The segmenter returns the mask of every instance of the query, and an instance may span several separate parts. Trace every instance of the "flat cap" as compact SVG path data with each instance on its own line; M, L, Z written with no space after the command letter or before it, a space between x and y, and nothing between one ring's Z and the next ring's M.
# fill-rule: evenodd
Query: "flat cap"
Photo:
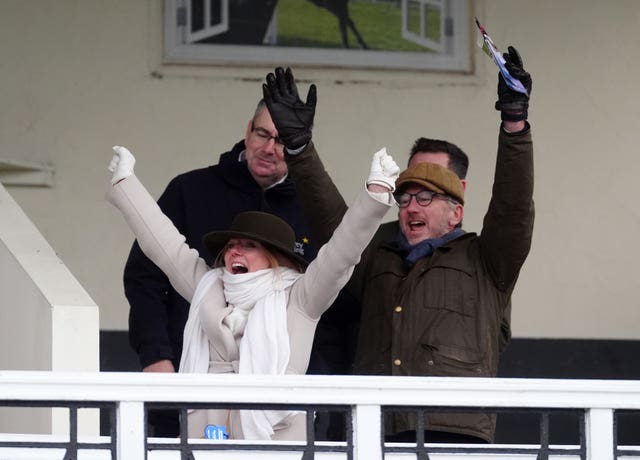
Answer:
M450 196L461 204L464 204L464 190L460 178L452 171L439 165L431 163L423 162L411 166L402 172L396 181L396 189L399 190L405 185L411 183L421 185L434 192Z

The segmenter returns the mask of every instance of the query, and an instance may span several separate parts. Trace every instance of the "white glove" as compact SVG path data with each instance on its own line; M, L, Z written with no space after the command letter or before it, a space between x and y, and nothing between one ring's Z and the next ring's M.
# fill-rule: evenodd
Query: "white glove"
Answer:
M375 184L388 188L391 193L395 190L395 182L399 175L400 169L391 156L387 152L385 147L384 147L374 154L369 177L367 181L367 185Z
M108 168L113 174L111 181L112 185L114 185L123 179L132 175L134 171L135 158L127 148L119 146L114 146L113 149L115 153L110 163Z

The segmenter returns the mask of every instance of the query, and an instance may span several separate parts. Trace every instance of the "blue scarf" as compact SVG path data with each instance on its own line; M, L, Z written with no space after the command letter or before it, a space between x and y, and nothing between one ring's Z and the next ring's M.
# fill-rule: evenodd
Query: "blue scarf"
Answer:
M414 245L410 245L403 233L400 230L396 238L396 243L400 251L404 257L404 261L408 266L412 266L420 259L430 255L439 247L463 235L466 232L461 228L457 228L440 237L424 240Z

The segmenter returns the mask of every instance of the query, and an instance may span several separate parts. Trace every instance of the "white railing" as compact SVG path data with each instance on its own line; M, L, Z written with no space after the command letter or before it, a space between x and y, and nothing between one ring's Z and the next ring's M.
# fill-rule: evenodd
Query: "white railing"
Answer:
M516 459L542 458L557 459L612 460L621 454L627 460L640 459L640 448L614 446L614 410L640 410L640 382L635 381L431 378L352 376L255 376L187 374L103 373L77 373L0 371L0 399L3 405L32 405L57 403L61 405L94 407L108 402L115 409L115 424L113 444L110 436L93 439L78 438L73 429L77 422L72 415L69 436L48 438L27 433L0 435L0 458L35 458L21 456L25 445L8 445L17 439L30 442L33 448L44 438L50 444L45 449L59 454L37 458L63 458L65 449L50 443L65 440L78 448L80 459L115 458L122 460L181 458L181 451L194 450L195 458L236 459L254 458L267 459L298 458L371 460L382 459L459 459L461 455L470 455L475 459L503 458ZM383 406L416 406L437 407L547 409L570 409L585 410L585 429L583 446L555 446L550 455L538 457L538 450L544 446L473 446L473 453L431 453L418 457L413 443L413 453L388 452L389 444L381 445L381 415ZM278 404L297 407L324 406L347 406L353 417L353 439L346 443L254 443L227 441L145 438L145 403L183 403L186 408L200 403L261 405ZM304 451L315 451L314 456L303 456ZM202 446L219 450L200 450ZM280 451L268 450L275 447Z

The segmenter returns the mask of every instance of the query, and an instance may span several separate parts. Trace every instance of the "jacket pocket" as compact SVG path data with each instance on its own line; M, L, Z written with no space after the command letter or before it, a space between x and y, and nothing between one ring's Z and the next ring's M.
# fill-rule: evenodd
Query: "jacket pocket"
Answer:
M432 310L440 310L444 313L449 312L469 318L475 317L475 305L477 297L477 285L476 280L471 271L458 266L438 265L431 267L422 273L420 282L413 287L419 287L420 302L424 308Z
M482 354L474 350L443 345L436 345L421 343L421 349L419 354L419 362L415 362L416 366L425 370L425 375L432 376L463 377L474 377L489 376L489 372L485 368Z

